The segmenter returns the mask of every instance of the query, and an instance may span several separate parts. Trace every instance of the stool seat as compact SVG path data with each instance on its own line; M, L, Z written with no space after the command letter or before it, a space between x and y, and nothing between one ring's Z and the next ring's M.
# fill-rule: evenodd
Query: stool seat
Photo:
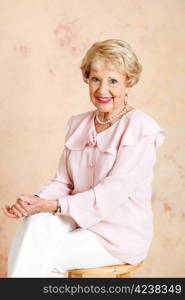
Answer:
M101 267L95 268L74 269L68 270L67 273L67 277L70 278L74 278L93 277L109 277L126 278L131 277L131 272L137 269L142 265L144 261L140 261L137 265L126 264L114 265Z

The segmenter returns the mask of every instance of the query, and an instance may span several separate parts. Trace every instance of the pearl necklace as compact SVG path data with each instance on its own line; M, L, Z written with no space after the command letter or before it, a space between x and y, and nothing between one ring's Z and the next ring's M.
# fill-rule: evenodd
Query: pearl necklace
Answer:
M98 112L97 112L95 117L96 117L97 122L102 125L104 125L110 123L112 122L110 121L112 121L123 114L124 114L127 109L128 104L127 101L124 107L122 111L121 109L121 113L120 111L119 113L114 115L109 119L107 121L103 122L98 118Z

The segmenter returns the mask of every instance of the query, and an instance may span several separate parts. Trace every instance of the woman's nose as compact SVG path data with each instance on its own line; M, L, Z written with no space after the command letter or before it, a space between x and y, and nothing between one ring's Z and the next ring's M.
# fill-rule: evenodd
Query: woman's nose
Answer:
M101 82L99 85L98 90L101 95L105 95L108 89L108 87L106 83L105 82Z

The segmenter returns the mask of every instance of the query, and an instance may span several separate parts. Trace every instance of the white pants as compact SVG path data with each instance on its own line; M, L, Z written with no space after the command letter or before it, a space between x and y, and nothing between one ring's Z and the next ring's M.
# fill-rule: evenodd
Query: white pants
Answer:
M55 216L49 213L40 213L25 218L18 228L13 239L9 254L8 263L8 277L66 277L66 271L70 269L87 268L91 268L124 263L114 257L103 247L94 233L88 230L77 228L76 222L71 218L67 216Z

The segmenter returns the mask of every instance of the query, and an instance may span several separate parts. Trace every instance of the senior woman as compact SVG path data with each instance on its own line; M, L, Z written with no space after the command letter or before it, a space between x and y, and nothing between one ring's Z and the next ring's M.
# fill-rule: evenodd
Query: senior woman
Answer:
M90 100L96 109L71 116L67 123L64 149L59 160L58 166L55 176L50 180L34 195L22 194L11 207L7 205L2 208L7 216L15 218L25 217L16 232L10 249L8 267L8 277L49 277L58 272L61 278L68 269L98 267L116 264L129 263L135 265L147 257L153 235L152 209L151 205L153 170L156 160L156 148L163 143L166 136L165 130L161 128L155 120L139 108L134 108L128 104L128 90L138 82L142 67L129 44L122 40L110 39L93 44L86 54L82 61L81 68L84 80L89 86Z

